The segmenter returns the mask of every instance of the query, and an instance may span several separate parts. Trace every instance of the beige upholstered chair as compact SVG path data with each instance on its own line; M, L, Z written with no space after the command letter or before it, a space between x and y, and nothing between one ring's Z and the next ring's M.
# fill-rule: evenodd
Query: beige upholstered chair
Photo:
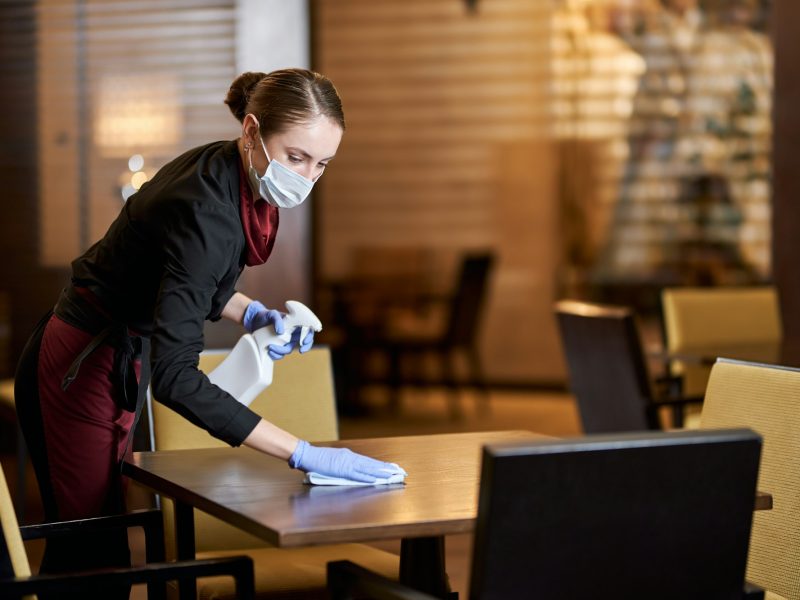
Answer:
M5 552L10 563L11 571L16 577L28 577L32 574L27 556L19 530L18 524L3 470L0 467L0 522L2 526L2 536L4 540Z
M256 571L256 590L258 598L326 598L326 565L328 561L350 558L396 580L399 572L399 558L395 555L361 544L343 544L310 548L282 549L270 547L268 543L195 509L196 546L198 558L246 553L254 559ZM268 420L302 438L313 442L338 439L338 432L330 352L327 347L317 347L305 354L293 353L275 364L273 384L253 401L251 408ZM217 447L226 446L158 402L154 402L152 407L155 448L159 450ZM198 590L201 598L232 598L233 589L229 582L221 578L200 583ZM174 514L171 502L165 500L163 504L165 519L168 558L174 556ZM209 374L224 358L228 351L205 351L200 356L200 369Z
M662 293L662 303L665 339L668 352L677 354L707 349L778 345L781 339L781 323L776 291L772 286L759 287L693 288L665 288ZM691 395L704 394L710 368L706 365L689 365L676 360L672 366L674 374L682 374L684 378L684 393Z
M11 410L15 410L14 397L14 379L10 378L5 379L0 379L0 404L6 406Z
M758 489L773 495L773 509L755 512L748 560L747 579L767 590L767 599L800 600L800 467L800 370L721 359L713 367L710 375L701 417L701 428L724 428L746 426L761 434L764 440L760 467Z
M777 293L773 286L758 287L666 288L661 292L665 341L668 354L707 355L713 359L719 356L731 358L765 361L776 359L782 335ZM698 361L671 360L669 364L670 375L681 377L683 382L682 393L688 396L702 396L705 391L711 366ZM686 427L696 427L699 420L699 407L687 408Z
M16 509L19 520L25 522L26 505L27 457L28 459L27 447L19 426L17 424L16 439L17 477L16 488ZM10 419L17 420L16 414L15 395L14 391L15 381L13 378L0 379L0 411Z

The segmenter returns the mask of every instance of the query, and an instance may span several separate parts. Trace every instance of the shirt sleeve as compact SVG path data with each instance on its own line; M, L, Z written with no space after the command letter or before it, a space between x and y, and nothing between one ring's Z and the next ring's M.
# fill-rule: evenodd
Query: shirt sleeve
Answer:
M165 262L155 309L151 348L152 388L155 399L177 412L215 437L233 446L239 446L256 426L260 417L223 390L210 382L207 376L198 369L199 355L204 346L203 325L211 310L212 298L222 277L229 267L231 225L223 215L186 209L167 229L164 246Z

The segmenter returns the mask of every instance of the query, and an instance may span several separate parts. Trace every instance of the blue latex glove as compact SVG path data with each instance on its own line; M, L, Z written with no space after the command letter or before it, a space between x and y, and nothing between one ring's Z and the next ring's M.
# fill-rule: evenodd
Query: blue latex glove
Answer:
M268 346L268 354L274 358L273 354L277 355L281 358L291 353L296 346L299 346L299 351L301 354L306 352L312 348L314 339L314 332L312 329L300 343L300 336L301 330L298 326L293 332L289 343L282 345L272 345Z
M273 325L276 334L281 335L285 332L283 320L285 315L278 310L268 309L258 301L253 301L247 306L243 319L243 325L249 333L268 325ZM280 345L272 344L267 347L267 354L274 360L279 360L291 353L295 346L299 346L299 352L304 353L311 349L314 339L314 330L310 331L300 344L300 330L298 327L292 334L291 340L286 344Z
M343 478L366 483L373 483L378 479L400 472L405 473L402 469L393 464L380 461L356 453L346 448L339 448L317 447L301 440L289 460L289 466L307 472L314 472L329 476Z
M267 309L260 301L252 301L246 308L243 319L243 326L250 334L256 330L264 327L268 325L273 325L276 334L280 335L284 333L283 315L280 311Z

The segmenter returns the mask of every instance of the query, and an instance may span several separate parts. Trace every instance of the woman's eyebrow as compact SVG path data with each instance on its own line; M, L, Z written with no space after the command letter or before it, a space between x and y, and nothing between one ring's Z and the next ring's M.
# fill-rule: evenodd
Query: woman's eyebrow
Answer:
M309 159L313 158L309 153L302 149L297 147L288 147L287 150L300 154L304 157ZM332 160L336 156L334 155L327 158L321 159L322 160L319 162Z

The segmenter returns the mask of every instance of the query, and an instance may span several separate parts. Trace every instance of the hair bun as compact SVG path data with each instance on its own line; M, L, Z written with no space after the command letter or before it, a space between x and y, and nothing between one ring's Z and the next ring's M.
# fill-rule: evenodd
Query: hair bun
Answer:
M239 122L242 122L247 113L247 108L251 92L267 74L260 72L244 72L232 82L224 101L228 106L232 114L236 117Z

